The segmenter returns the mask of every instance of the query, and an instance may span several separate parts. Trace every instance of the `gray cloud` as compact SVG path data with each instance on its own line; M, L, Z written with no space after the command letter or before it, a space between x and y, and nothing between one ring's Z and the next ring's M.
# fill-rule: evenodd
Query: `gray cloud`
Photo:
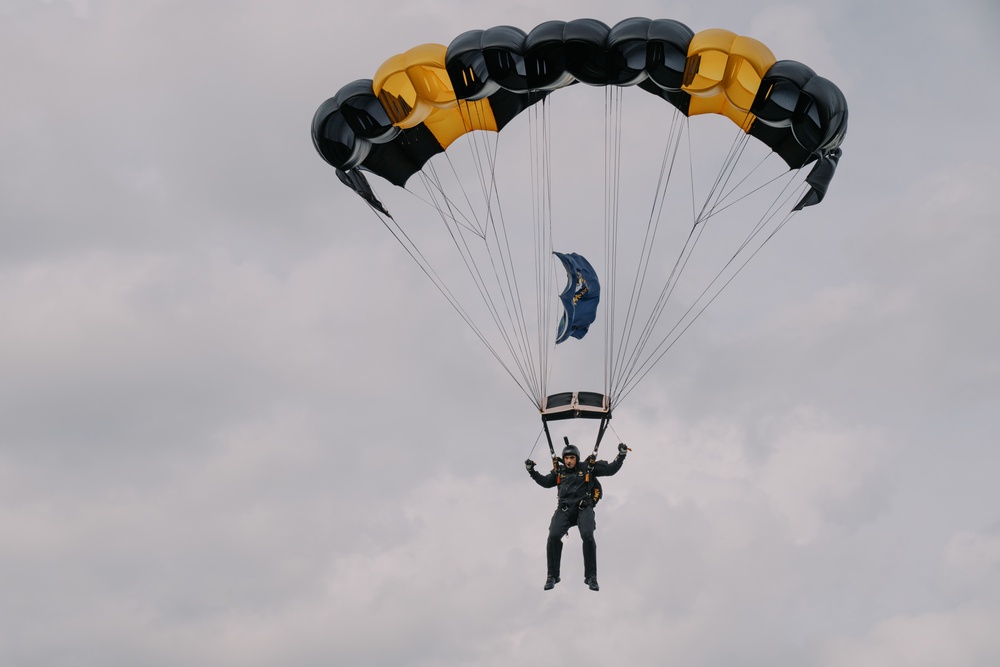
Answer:
M993 409L998 396L995 205L996 93L985 74L1000 58L990 32L998 17L990 2L878 8L858 3L747 6L741 3L495 5L446 2L344 7L329 3L23 2L0 10L0 51L6 103L0 106L0 620L0 662L21 665L430 665L604 662L611 664L993 665L1000 653L993 629L1000 611ZM612 23L631 14L675 17L697 30L720 26L761 37L781 57L800 59L843 86L853 114L844 156L827 200L783 229L616 413L609 441L626 440L634 450L598 510L602 592L583 587L579 536L568 535L562 584L543 594L544 538L553 498L526 478L520 461L547 456L533 408L394 241L313 151L307 131L313 110L345 82L370 75L388 55L473 28L584 15Z

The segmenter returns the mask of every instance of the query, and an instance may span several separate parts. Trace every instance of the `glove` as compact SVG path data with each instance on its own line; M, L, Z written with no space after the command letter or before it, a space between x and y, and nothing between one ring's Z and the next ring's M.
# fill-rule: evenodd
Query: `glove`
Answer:
M532 472L534 470L535 466L536 465L534 461L528 458L525 462L525 467L528 472Z
M629 450L627 446L623 443L618 444L618 452L620 456L625 456Z

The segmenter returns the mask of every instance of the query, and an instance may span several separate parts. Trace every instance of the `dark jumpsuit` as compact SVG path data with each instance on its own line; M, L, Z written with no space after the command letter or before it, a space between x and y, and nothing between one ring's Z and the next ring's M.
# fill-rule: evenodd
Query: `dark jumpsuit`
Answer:
M593 481L587 483L588 461L579 462L573 469L564 468L559 472L553 470L544 476L533 469L528 472L541 487L550 488L558 485L558 504L550 522L546 551L548 576L559 578L562 548L562 539L573 525L578 526L583 544L584 572L586 581L597 575L596 542L594 536L596 520L592 497ZM597 461L590 470L591 477L611 476L619 471L626 455L620 453L612 462Z

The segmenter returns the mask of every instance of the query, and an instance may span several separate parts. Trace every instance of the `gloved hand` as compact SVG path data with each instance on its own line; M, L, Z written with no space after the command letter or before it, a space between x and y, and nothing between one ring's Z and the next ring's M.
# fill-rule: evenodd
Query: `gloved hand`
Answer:
M534 461L528 458L525 462L525 467L527 471L531 472L534 470L535 466L536 465Z
M627 446L623 443L619 443L618 447L618 451L619 455L623 456L626 455L629 450Z

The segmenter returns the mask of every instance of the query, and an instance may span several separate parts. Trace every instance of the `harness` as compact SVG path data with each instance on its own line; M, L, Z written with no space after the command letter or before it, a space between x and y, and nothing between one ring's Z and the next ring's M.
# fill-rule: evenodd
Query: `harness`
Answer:
M565 392L548 396L545 400L541 414L544 431L553 463L553 470L556 474L556 485L560 485L565 474L565 467L561 457L556 456L548 423L549 421L571 419L586 419L599 420L598 432L592 453L586 460L585 481L588 486L588 501L594 507L603 496L603 490L600 482L593 473L596 464L598 451L612 415L610 397L592 392ZM564 436L564 444L569 445L569 438Z
M587 497L583 502L588 502L590 506L596 506L603 496L603 489L599 478L593 472L596 462L596 454L591 454L588 458L584 475L584 479L588 492ZM553 469L556 473L556 483L557 487L561 485L567 469L561 457L555 457L553 451ZM563 439L568 445L568 437Z

